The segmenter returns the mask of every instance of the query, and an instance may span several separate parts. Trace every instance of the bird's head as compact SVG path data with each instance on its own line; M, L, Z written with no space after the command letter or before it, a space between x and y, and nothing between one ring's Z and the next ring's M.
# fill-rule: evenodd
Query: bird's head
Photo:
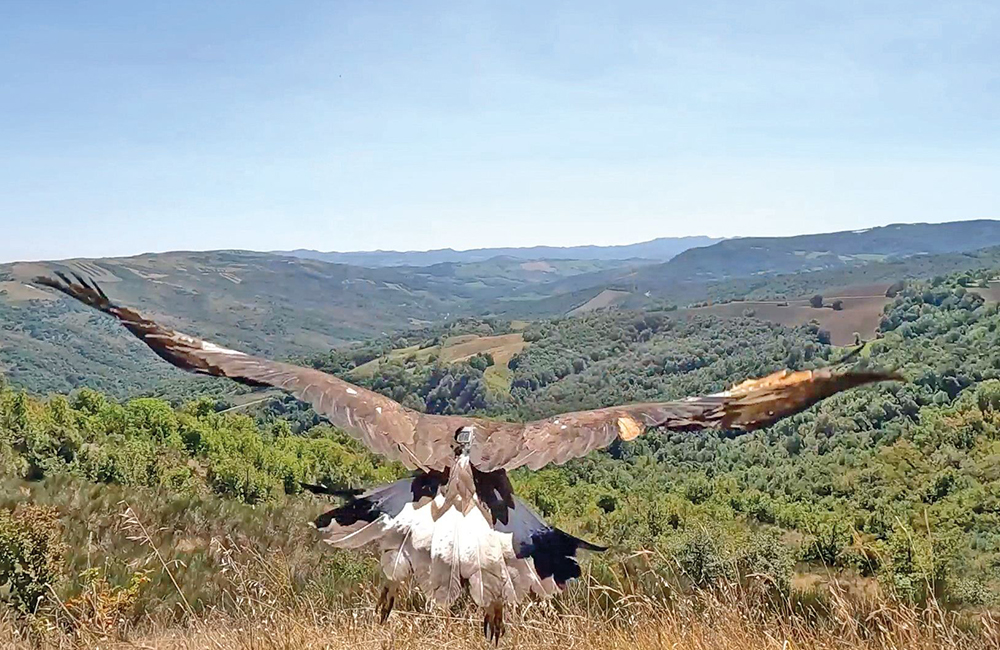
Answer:
M471 425L467 425L456 430L454 438L454 445L456 456L466 454L468 454L470 449L474 431L474 427Z

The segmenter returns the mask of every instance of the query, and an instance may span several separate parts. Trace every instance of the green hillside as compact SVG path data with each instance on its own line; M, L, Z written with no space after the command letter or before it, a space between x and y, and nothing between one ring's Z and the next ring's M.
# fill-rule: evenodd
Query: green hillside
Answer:
M727 584L754 585L760 615L792 604L810 626L835 625L844 599L881 608L932 603L965 617L1000 603L1000 473L1000 311L950 278L936 285L916 282L892 300L882 320L883 338L871 343L857 363L899 368L911 381L849 391L764 431L740 437L711 434L652 434L555 468L514 474L515 488L555 524L614 549L587 561L594 591L574 591L562 601L572 607L613 607L623 592L654 600ZM300 493L302 480L346 487L369 485L401 474L334 430L310 424L302 407L275 398L250 416L217 411L228 405L202 399L175 410L158 399L141 399L122 404L91 391L39 400L7 386L0 389L0 461L8 480L0 486L0 516L0 551L16 555L25 571L6 596L12 617L32 610L59 620L62 602L79 619L123 630L145 619L241 611L240 590L268 588L272 605L305 602L337 610L365 600L376 568L371 554L323 551L304 523L325 505ZM321 366L424 410L441 413L474 411L508 417L528 417L631 401L672 398L710 391L784 366L807 367L835 362L841 354L822 343L816 327L790 329L749 318L679 317L671 313L618 311L535 322L522 331L528 346L510 358L510 395L489 392L481 369L469 361L400 363L378 343L349 347L314 360ZM877 635L881 619L869 610L856 624ZM853 584L864 596L838 593L834 584ZM380 354L389 356L374 369L355 370ZM94 603L119 603L108 620ZM0 584L9 583L9 565L0 564ZM48 598L50 584L61 601Z
M711 280L762 274L789 273L852 266L924 254L959 253L1000 245L1000 221L979 220L936 224L898 224L856 231L774 238L747 237L725 240L711 246L686 251L663 265L662 272L679 280Z
M77 271L99 281L110 296L174 327L237 348L277 358L313 355L355 341L430 327L470 315L533 320L606 309L663 309L711 301L800 299L818 292L995 266L1000 262L1000 247L967 251L996 240L999 222L983 221L933 225L894 226L859 232L788 238L727 240L711 246L688 250L666 264L650 264L640 260L492 258L468 263L439 263L428 266L368 268L244 251L180 252L96 260L73 260L57 263L19 263L0 266L0 368L12 382L42 394L90 385L122 398L157 383L179 381L181 375L163 366L107 319L29 285L33 276L59 268ZM872 335L876 314L870 310L832 326L839 343L849 339L857 328ZM494 390L503 392L510 378L498 368L489 373ZM796 325L812 317L805 313L776 315L772 321ZM816 268L819 250L838 258L827 268Z
M983 220L940 224L904 224L858 231L778 238L737 238L685 251L664 264L640 264L555 279L545 285L520 289L508 296L496 307L500 313L538 315L568 312L583 305L608 289L630 294L616 303L619 307L644 308L663 302L679 306L707 300L799 298L834 288L920 278L997 266L1000 260L1000 222Z
M30 286L30 279L55 269L72 270L97 280L112 298L178 329L254 353L281 358L316 353L350 342L487 310L491 301L518 288L609 266L610 262L561 260L529 262L511 259L496 259L464 266L445 264L416 269L394 268L370 269L242 251L219 251L199 253L178 252L99 260L74 260L56 263L20 263L0 266L0 368L10 380L40 393L69 390L85 384L120 396L132 394L137 386L181 376L161 365L118 327L103 317L59 297Z

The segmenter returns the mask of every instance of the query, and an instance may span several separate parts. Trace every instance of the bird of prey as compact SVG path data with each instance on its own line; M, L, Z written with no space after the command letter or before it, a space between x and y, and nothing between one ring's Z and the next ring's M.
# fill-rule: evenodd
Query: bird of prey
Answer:
M379 546L384 583L378 607L382 622L388 617L399 589L410 580L436 604L450 605L467 589L475 603L484 610L483 633L495 642L504 633L504 605L517 603L530 596L549 597L580 575L577 552L605 550L550 525L514 494L507 472L519 467L538 469L550 464L560 464L607 446L617 439L631 440L650 430L687 431L710 429L749 431L766 426L848 388L879 381L900 379L896 374L876 371L784 370L760 379L751 379L718 393L665 402L633 404L563 414L522 424L460 415L433 415L411 410L384 396L315 369L259 358L169 329L111 301L96 284L81 277L56 273L57 278L39 277L35 281L112 316L167 362L187 371L228 378L247 385L277 387L308 403L332 424L355 437L372 450L413 470L411 477L361 493L347 494L345 504L320 516L314 523L329 544L342 548L357 548L373 542Z

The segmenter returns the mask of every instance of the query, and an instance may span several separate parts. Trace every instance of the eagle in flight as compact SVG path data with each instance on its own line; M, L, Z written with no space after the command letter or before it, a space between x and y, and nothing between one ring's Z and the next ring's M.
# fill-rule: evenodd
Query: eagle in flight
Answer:
M580 457L620 439L629 441L652 429L687 431L706 429L751 431L798 412L837 392L872 382L901 379L897 374L877 371L784 370L760 379L751 379L718 393L665 402L633 404L563 414L522 424L468 416L425 414L405 407L391 399L318 370L252 356L165 327L111 301L95 283L75 274L73 279L57 271L57 279L42 276L35 280L115 318L164 360L185 371L228 378L246 385L278 387L312 406L317 413L376 452L413 470L411 477L359 493L346 493L345 504L318 517L314 523L328 543L342 549L377 543L385 578L378 609L382 622L388 617L399 589L410 579L436 604L450 605L467 589L473 601L485 611L483 629L488 639L497 640L504 633L503 609L532 595L544 598L563 590L570 580L580 575L577 552L605 550L550 525L514 494L506 472L519 467L534 469Z

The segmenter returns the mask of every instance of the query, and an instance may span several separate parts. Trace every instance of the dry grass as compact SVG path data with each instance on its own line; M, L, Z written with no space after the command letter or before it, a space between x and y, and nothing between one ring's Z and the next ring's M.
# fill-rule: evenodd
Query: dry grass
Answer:
M641 593L643 577L620 574L611 588L588 575L565 598L527 604L507 613L508 634L499 642L504 647L531 650L556 647L566 650L651 650L655 649L698 650L810 649L821 650L959 650L1000 649L1000 622L991 611L950 613L933 602L921 608L900 603L875 590L859 596L833 582L822 595L823 606L775 598L765 583L728 583L709 589L679 591L663 582L658 598ZM75 650L82 648L192 650L231 648L250 650L376 649L489 648L481 633L481 613L468 602L450 611L428 608L412 593L384 626L376 623L374 585L334 606L324 606L307 591L295 590L282 564L260 554L251 554L252 560L238 560L222 563L229 580L226 608L210 607L197 613L180 605L170 620L124 615L121 593L92 593L88 618L53 596L42 615L30 620L0 619L0 649ZM133 517L127 524L138 542L156 548L146 529Z
M136 579L125 589L97 579L87 591L71 601L62 601L54 589L35 617L0 616L0 649L75 650L82 648L192 650L231 648L251 650L374 649L485 648L479 611L467 602L449 611L427 607L418 594L409 594L383 627L375 621L375 586L365 577L348 592L326 599L319 583L300 584L285 556L212 539L219 558L217 571L224 587L218 600L193 606L184 598L173 573L182 566L165 558L152 530L128 504L122 504L121 523L132 542L150 551L148 561L136 563ZM503 647L531 650L545 648L619 650L738 650L769 649L864 650L887 649L1000 650L1000 619L990 610L954 612L932 601L921 607L901 603L877 588L858 590L832 576L827 583L780 597L762 575L701 590L673 583L651 569L649 562L622 562L600 578L589 570L566 595L545 603L533 602L507 611L508 634L499 643ZM140 592L146 582L167 577L181 599L168 609L142 610ZM639 553L632 560L649 559Z
M25 302L31 300L55 300L54 296L38 289L32 286L19 281L2 281L0 284L0 295L5 300L12 303L21 302Z
M627 291L613 290L608 289L601 292L596 296L585 303L573 309L568 313L571 315L578 315L612 306L631 294Z
M757 648L837 650L912 649L974 650L1000 647L997 621L986 613L965 622L934 608L920 610L899 605L867 611L845 600L835 605L832 617L817 623L797 614L781 613L754 605L743 593L724 591L696 594L667 604L625 600L612 616L589 614L585 611L557 612L557 606L534 604L508 616L509 631L499 645L524 650L559 647L564 649L639 650L670 648L681 650L748 650ZM148 621L113 634L86 629L67 631L62 625L32 626L10 620L0 623L0 648L54 649L97 648L159 648L173 650L199 650L211 648L241 648L258 650L371 649L487 648L480 631L481 619L470 609L465 615L412 611L394 612L386 626L376 624L371 606L317 612L304 601L291 608L274 608L264 600L245 603L246 609L238 615L205 615L180 624L163 625Z

